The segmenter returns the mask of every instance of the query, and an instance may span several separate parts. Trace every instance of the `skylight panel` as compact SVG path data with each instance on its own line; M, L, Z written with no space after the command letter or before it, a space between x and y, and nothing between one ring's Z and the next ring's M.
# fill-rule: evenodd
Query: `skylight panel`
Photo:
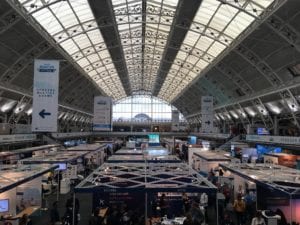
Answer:
M118 87L118 92L114 93L107 84L100 82L102 81L101 76L105 76L116 71L109 52L107 50L102 36L99 29L94 29L98 26L91 9L87 0L65 1L49 0L45 1L37 0L27 1L19 0L19 1L27 12L29 14L35 18L36 20L71 57L77 62L80 67L86 71L87 75L93 78L106 94L110 95L114 98L126 95L119 77L118 79L110 80L110 83ZM101 70L103 74L96 74ZM102 61L103 61L108 65L103 65ZM93 68L97 66L97 70Z
M181 47L167 76L158 96L161 97L167 97L172 100L179 92L178 90L183 89L190 83L229 46L231 42L241 34L251 23L255 21L255 15L260 15L266 7L270 5L275 0L263 0L261 5L259 0L239 1L232 1L232 5L236 3L237 7L233 7L228 4L224 4L219 1L213 0L203 0L195 16L189 31L188 31ZM183 69L174 68L173 64L179 64ZM179 86L177 75L182 78L181 84ZM237 8L241 6L241 10ZM243 10L247 10L246 14Z

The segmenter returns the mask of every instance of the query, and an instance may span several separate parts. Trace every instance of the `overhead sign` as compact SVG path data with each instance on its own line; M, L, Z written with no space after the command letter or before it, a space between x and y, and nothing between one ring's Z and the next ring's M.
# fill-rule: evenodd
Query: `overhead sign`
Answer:
M58 101L59 65L59 60L34 60L34 74L33 97L32 127L32 132L56 132L57 130Z
M93 126L93 130L96 131L111 131L112 129L112 100L110 97L96 96L94 99L94 111Z
M213 103L213 97L211 96L202 96L201 101L201 132L204 133L213 133L214 131L214 127L213 122L214 118Z

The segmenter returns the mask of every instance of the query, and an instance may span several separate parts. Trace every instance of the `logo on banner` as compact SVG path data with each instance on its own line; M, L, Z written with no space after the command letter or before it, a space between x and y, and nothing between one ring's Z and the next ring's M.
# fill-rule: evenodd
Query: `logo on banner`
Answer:
M54 73L56 70L55 66L51 64L42 64L37 68L38 72L45 73L45 72L50 73Z
M107 103L107 101L104 101L101 100L97 101L97 104L100 105L106 105Z

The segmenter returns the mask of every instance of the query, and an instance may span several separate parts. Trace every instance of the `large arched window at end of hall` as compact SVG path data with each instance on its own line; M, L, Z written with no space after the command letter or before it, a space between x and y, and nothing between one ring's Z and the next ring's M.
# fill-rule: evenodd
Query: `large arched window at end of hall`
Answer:
M177 110L175 107L164 101L156 97L148 95L136 95L124 98L114 103L113 108L113 121L123 122L127 121L144 122L171 122L172 116L172 110ZM180 121L186 121L181 113L179 115Z

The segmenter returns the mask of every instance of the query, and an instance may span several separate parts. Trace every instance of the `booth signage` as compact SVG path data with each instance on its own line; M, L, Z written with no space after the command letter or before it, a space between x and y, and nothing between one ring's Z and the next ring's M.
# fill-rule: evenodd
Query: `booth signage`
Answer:
M214 131L214 127L213 122L214 118L213 103L213 97L211 96L202 96L201 101L201 132L206 133L213 133Z
M172 131L178 131L179 129L180 124L179 123L179 111L177 110L172 110Z
M57 130L58 99L59 68L59 60L37 60L37 58L34 62L34 73L33 96L33 101L32 124L32 132L56 132Z
M96 96L94 99L94 111L93 126L93 130L96 131L111 131L112 127L112 100L110 97Z
M277 136L261 135L246 135L246 140L249 141L261 142L272 143L284 144L293 145L300 145L300 137L281 136Z

